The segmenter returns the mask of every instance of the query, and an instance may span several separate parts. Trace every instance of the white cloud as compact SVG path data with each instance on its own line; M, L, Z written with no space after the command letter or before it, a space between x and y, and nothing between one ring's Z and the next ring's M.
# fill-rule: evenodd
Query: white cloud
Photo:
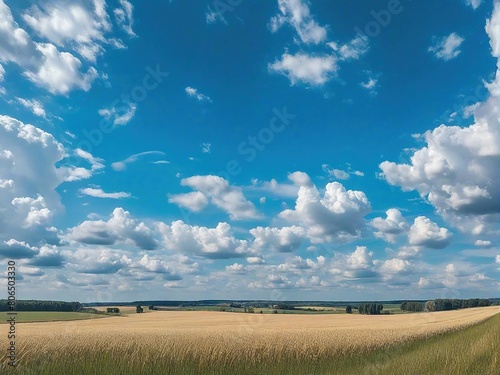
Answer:
M212 102L212 100L207 96L198 92L198 90L189 86L185 88L185 92L189 95L188 96L196 98L199 101L203 101Z
M224 17L218 12L209 7L208 8L208 9L206 13L205 12L206 23L209 24L213 24L219 20L223 22L225 21Z
M296 185L284 183L278 183L274 178L270 181L260 181L255 178L252 182L252 190L266 192L278 197L294 198L297 197L298 192L299 188ZM263 197L264 201L265 203L265 197Z
M481 5L482 1L483 0L465 0L466 4L470 6L475 10Z
M55 189L63 180L60 174L61 170L54 166L64 158L66 152L61 144L50 134L29 124L25 124L14 118L0 115L0 173L1 179L0 208L0 226L4 235L0 234L0 241L14 238L31 243L37 242L43 239L50 242L57 241L57 236L46 229L47 225L58 211L63 211L59 196ZM26 226L30 226L30 231L26 230ZM7 233L10 238L4 238Z
M132 28L133 24L133 5L129 1L125 0L120 0L121 8L114 9L114 13L116 21L129 36L133 37L137 36Z
M116 171L122 171L126 170L127 166L132 163L136 162L139 158L144 157L142 156L153 155L164 156L165 154L164 152L160 151L147 151L145 152L138 153L130 156L124 160L123 161L113 162L110 166ZM157 162L152 162L157 164L159 163L163 164L164 163L169 163L166 161L155 161Z
M22 17L25 22L43 42L37 42L23 29L16 22L9 7L5 4L4 0L0 0L0 17L3 21L0 25L0 62L12 62L21 67L24 76L37 85L46 89L53 94L67 95L70 91L77 90L88 91L99 74L95 68L91 66L84 67L81 60L73 55L76 51L87 63L94 63L98 57L105 52L104 45L110 45L116 48L126 48L120 39L106 37L113 30L106 9L106 4L104 0L95 0L89 1L77 0L69 2L62 0L46 0L31 7L22 13Z
M116 243L124 243L136 246L144 250L153 250L157 248L158 244L155 238L155 233L143 222L139 222L131 217L130 213L119 207L114 209L113 213L108 221L96 220L98 221L85 221L77 226L69 229L66 237L68 240L93 245L112 245Z
M101 188L86 188L78 190L80 193L86 195L93 197L99 198L120 199L127 198L131 197L131 194L124 192L120 192L108 193L104 192Z
M430 47L429 47L428 51L433 53L437 58L447 61L452 59L458 56L461 52L459 49L461 45L464 41L464 39L455 33L451 33L449 36L441 38L435 40L434 44Z
M280 217L288 221L298 223L306 229L308 236L313 243L336 241L350 239L359 235L364 224L363 217L370 212L371 206L365 194L360 191L346 190L343 185L337 182L328 183L323 197L321 197L319 191L312 183L307 175L302 172L294 172L289 178L300 186L298 196L294 210L288 209L280 213Z
M2 241L0 244L0 257L11 259L29 259L34 257L38 254L39 250L38 248L30 246L29 244L23 241L19 241L14 239L10 239L7 241Z
M490 92L490 98L476 106L474 113L474 123L468 127L448 126L442 125L420 136L418 140L426 142L426 146L416 150L411 157L410 164L398 164L387 161L380 164L382 175L390 184L399 186L405 191L416 190L431 203L442 216L460 229L478 235L494 230L500 218L500 152L500 127L497 113L500 109L500 74L498 70L495 81L486 85ZM493 56L500 57L500 3L496 2L494 12L486 27L490 40Z
M192 192L178 195L173 195L169 196L169 203L173 203L178 205L178 206L186 208L194 212L199 212L205 208L208 204L208 199L201 191Z
M270 22L270 28L272 32L276 32L284 23L287 23L294 27L294 28L302 42L307 43L312 43L317 44L325 40L327 36L327 32L326 28L319 25L310 14L309 4L307 0L278 0L279 9L281 14L273 17Z
M154 273L163 275L164 280L178 280L183 279L176 270L164 260L160 259L151 258L147 253L140 259L139 264L143 267L148 271Z
M328 46L334 50L339 57L340 60L351 60L349 59L358 60L362 56L368 52L369 48L369 43L368 38L358 35L347 43L343 45L333 42L327 43Z
M351 169L350 165L348 165L348 169L347 171L340 169L330 169L330 167L326 164L322 164L322 170L326 172L330 176L332 176L340 180L345 180L349 179L351 174L353 175L360 176L364 176L364 173L360 171L355 171Z
M23 18L28 25L40 36L60 47L70 47L77 51L80 55L91 62L95 62L97 56L103 53L104 50L102 44L107 42L103 34L111 30L111 25L105 10L105 2L101 0L96 0L87 3L78 1L69 3L58 0L46 1L40 7L35 5L23 14Z
M40 117L47 118L45 109L44 108L42 103L35 99L31 100L24 99L20 97L16 98L18 102L31 111L35 115Z
M164 223L157 223L157 229L161 233L163 240L163 244L167 249L185 254L189 254L212 259L226 259L242 257L251 255L248 242L245 240L236 239L232 233L231 225L224 223L220 223L214 228L191 226L180 220L168 225Z
M247 257L246 260L249 264L261 264L265 263L264 259L262 257L258 256L254 256L252 257Z
M88 91L93 80L97 77L97 71L93 68L89 68L85 74L80 70L82 66L81 61L68 52L59 52L53 44L47 43L37 43L32 40L25 30L21 29L13 17L9 7L5 4L3 0L0 0L0 17L3 21L0 25L0 61L5 62L12 62L18 65L24 69L24 75L36 84L45 88L55 94L65 94L74 89L80 89Z
M292 252L298 249L304 240L306 235L304 228L296 226L289 227L278 228L264 227L251 228L250 233L255 239L252 245L257 249L266 251L268 250L280 252Z
M98 275L105 274L114 274L125 268L131 263L130 259L119 251L107 249L79 249L65 252L68 268L77 272L77 273L94 274Z
M234 264L225 267L225 270L230 273L237 274L246 274L248 271L248 267L238 263L234 263Z
M201 146L202 152L205 153L211 153L211 144L209 143L203 143Z
M281 59L269 65L269 70L284 74L291 82L294 85L300 82L315 86L320 86L327 82L338 69L337 62L333 56L327 55L320 55L316 56L303 53L298 53L294 55L284 53Z
M367 248L363 246L358 246L355 251L349 254L342 254L336 253L335 258L331 263L330 272L337 277L344 279L369 279L377 276L373 259L373 252L369 252ZM318 259L322 264L327 265L323 257L319 257Z
M98 111L99 114L107 120L111 120L115 126L126 125L131 121L134 116L137 109L137 104L129 102L127 105L119 108L113 107L107 108L103 108Z
M90 169L82 167L72 166L74 165L60 167L58 171L59 176L66 182L78 181L83 179L87 179L91 177L95 174L101 172L105 167L103 159L94 156L88 152L78 148L72 152L72 156L78 158L85 160L86 162L90 164Z
M411 226L408 238L410 245L421 246L436 249L442 249L449 245L452 235L447 228L441 228L435 223L425 216L419 216L414 220L414 224Z
M205 198L204 200L200 194L193 195L192 193L173 195L169 196L169 202L174 203L189 209L200 210L206 206L205 200L209 201L213 204L229 214L232 220L256 219L261 217L252 202L247 200L239 187L230 186L227 180L218 176L209 175L205 176L194 176L180 180L182 186L188 186L202 194ZM191 198L196 198L197 204L188 203Z
M378 231L374 233L377 238L381 238L390 243L395 243L399 235L407 233L410 227L399 210L397 209L390 209L386 211L387 218L385 219L380 217L373 219L370 223L371 226L378 230Z
M68 52L59 52L54 45L47 43L36 44L36 48L42 56L39 69L35 72L27 70L24 75L36 84L45 88L53 94L66 94L75 89L80 89L87 92L91 87L92 82L97 78L98 74L95 68L91 67L85 74L80 71L82 65L80 60Z
M485 240L476 240L474 244L477 247L483 247L488 248L492 246L492 245L491 241Z

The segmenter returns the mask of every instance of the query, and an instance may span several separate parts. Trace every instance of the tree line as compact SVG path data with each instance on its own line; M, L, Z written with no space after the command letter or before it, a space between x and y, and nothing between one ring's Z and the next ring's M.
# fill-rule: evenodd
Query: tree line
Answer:
M476 298L472 299L441 299L431 300L426 302L404 301L401 304L400 309L403 311L419 312L420 311L441 311L461 309L465 308L482 307L490 306L493 303L488 299L483 299Z
M359 314L374 315L379 315L383 309L383 305L378 303L365 303L358 305L357 309L358 309ZM348 312L347 308L346 307L346 312ZM352 313L352 308L350 310Z
M82 310L82 305L78 302L53 301L39 300L17 300L15 306L15 311L51 311L74 312L78 312ZM0 311L9 311L10 309L8 304L8 300L4 299L0 299Z

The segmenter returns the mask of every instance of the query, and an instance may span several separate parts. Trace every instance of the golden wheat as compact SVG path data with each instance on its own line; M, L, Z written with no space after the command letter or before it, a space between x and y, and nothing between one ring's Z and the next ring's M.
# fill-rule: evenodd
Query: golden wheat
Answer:
M235 363L280 362L284 359L306 361L315 361L320 359L360 355L376 350L472 325L500 312L500 306L453 311L384 316L348 315L331 315L253 314L214 312L176 312L156 311L119 317L81 321L19 324L17 342L20 367L35 363L40 363L85 355L97 358L105 354L108 359L126 358L130 365L140 368L153 360L179 364L196 363L201 366L217 363L221 366L229 366Z

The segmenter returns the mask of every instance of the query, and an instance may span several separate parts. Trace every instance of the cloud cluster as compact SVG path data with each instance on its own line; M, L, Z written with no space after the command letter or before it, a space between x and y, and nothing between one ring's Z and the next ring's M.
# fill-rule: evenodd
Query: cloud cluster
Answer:
M269 71L279 73L287 77L293 85L304 83L311 86L319 86L323 85L335 76L339 68L339 62L358 59L368 51L368 40L364 37L358 35L350 41L344 44L333 42L323 44L330 51L321 53L307 53L302 51L292 54L287 52L283 53L280 59L268 65ZM309 4L306 0L278 0L279 14L271 18L269 26L271 32L275 33L285 24L292 25L298 37L297 44L303 43L307 45L324 43L327 38L327 28L319 25L311 14Z
M219 208L228 213L232 220L239 220L256 219L261 217L252 202L248 201L239 187L230 186L227 180L221 177L212 175L194 176L187 178L181 180L181 185L189 187L197 191L189 193L173 195L169 195L169 201L192 211L198 212L205 208L210 202Z
M300 187L294 210L288 209L280 213L280 217L290 222L295 222L306 228L309 239L314 243L342 241L359 236L364 224L363 217L371 211L371 205L365 194L359 191L346 190L344 186L337 182L328 183L325 188L325 192L322 196L307 174L300 172L296 172L288 177Z
M0 25L0 62L17 64L23 70L23 75L36 84L46 89L53 94L61 94L65 95L74 90L89 90L93 82L99 75L96 69L88 64L95 63L98 57L104 53L106 45L110 45L116 48L126 48L120 39L106 37L112 30L112 25L109 20L109 16L106 11L106 4L104 0L82 1L74 1L70 3L60 0L47 0L33 6L23 12L22 17L25 22L43 42L37 42L16 22L10 9L3 0L0 0L0 17L4 20ZM127 8L126 17L131 23L132 15L132 7L126 0L121 0L121 6ZM85 64L73 54L69 50L76 52L87 63Z
M113 245L119 243L123 243L135 246L144 250L153 250L158 247L158 243L155 237L155 233L143 222L139 222L131 217L130 213L119 207L114 209L113 213L108 221L99 220L93 221L85 221L75 227L68 229L67 240L85 244L98 245Z

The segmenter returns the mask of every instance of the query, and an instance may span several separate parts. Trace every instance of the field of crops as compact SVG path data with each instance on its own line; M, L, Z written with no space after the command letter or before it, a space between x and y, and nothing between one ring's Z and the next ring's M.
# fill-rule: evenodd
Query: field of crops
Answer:
M19 324L17 345L20 358L17 373L50 374L311 374L391 374L393 370L387 366L393 359L391 353L407 354L404 348L410 348L421 340L449 339L450 332L482 321L500 312L499 306L440 312L381 316L349 315L301 315L245 314L218 312L175 312L154 311L148 313L83 321ZM479 335L475 350L485 362L486 369L498 364L500 315L496 315L493 319L481 324L492 324L484 332L491 336ZM468 334L464 348L470 348L474 335ZM396 369L400 373L416 373L414 368ZM463 361L471 360L471 353L462 353ZM444 353L452 354L456 344L452 344ZM457 365L461 359L457 357L447 365ZM485 355L495 349L493 360ZM474 332L481 328L480 324L469 329ZM464 334L466 330L451 334ZM395 361L396 365L401 366L401 361ZM457 373L436 371L435 373Z
M24 311L22 312L17 312L16 319L17 323L32 322L45 322L64 321L68 321L88 319L95 319L99 318L106 317L106 315L101 315L88 313L74 312L43 311ZM0 312L0 324L7 324L8 317L7 312Z

